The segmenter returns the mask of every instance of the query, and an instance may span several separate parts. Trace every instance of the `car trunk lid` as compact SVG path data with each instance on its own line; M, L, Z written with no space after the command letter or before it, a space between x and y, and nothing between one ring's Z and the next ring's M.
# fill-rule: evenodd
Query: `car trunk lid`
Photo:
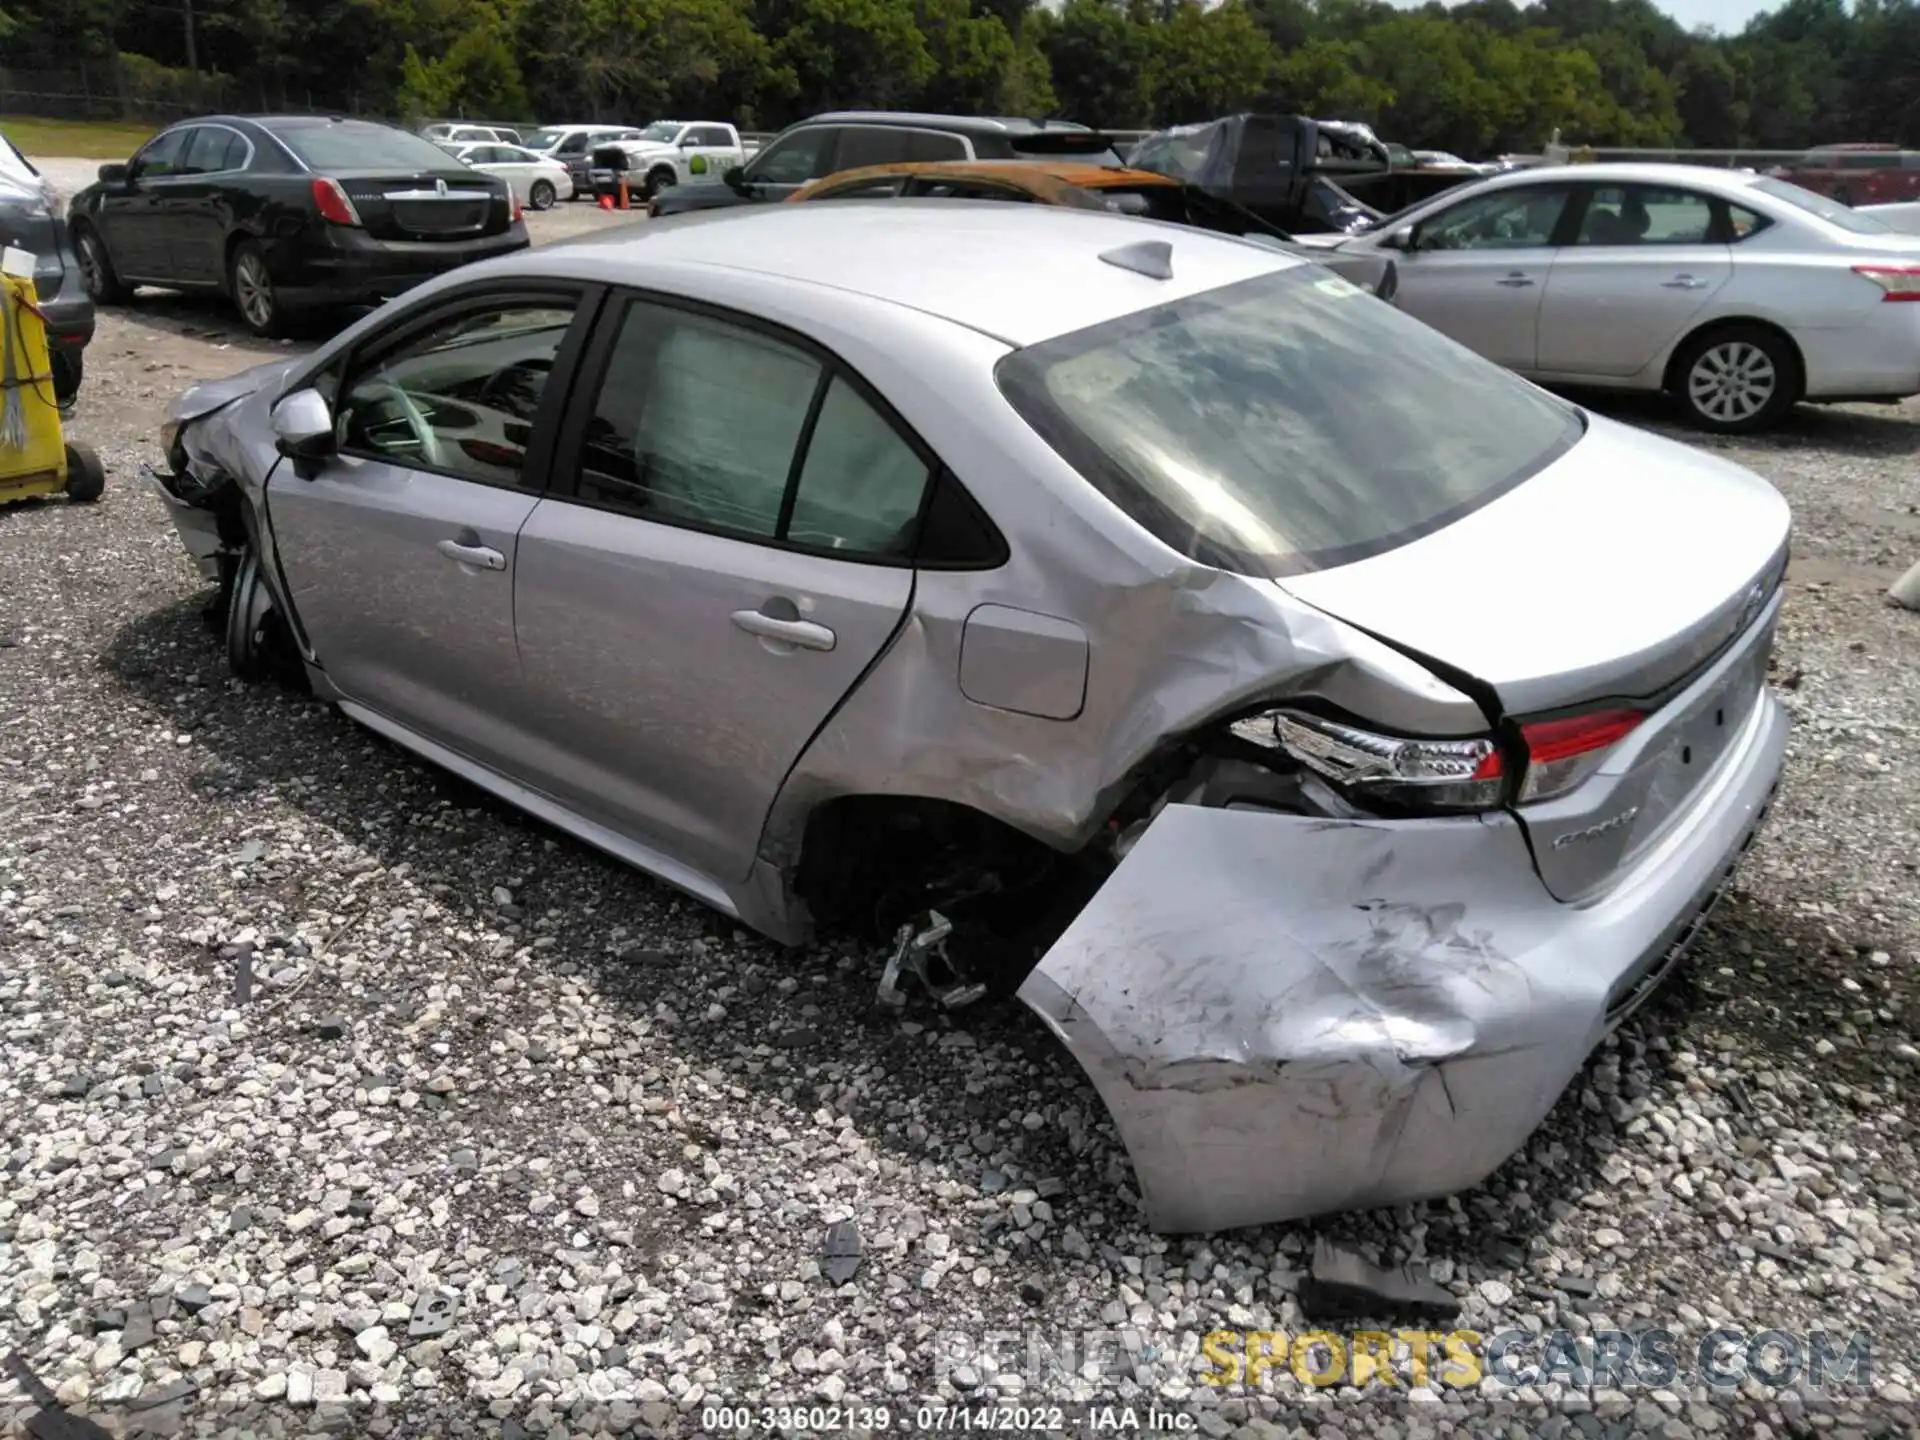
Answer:
M1521 726L1623 712L1637 718L1587 779L1563 796L1520 805L1544 880L1558 897L1571 900L1595 894L1665 833L1738 736L1760 698L1790 523L1786 502L1766 482L1737 466L1596 417L1586 438L1531 480L1439 531L1354 564L1287 578L1280 582L1293 595L1406 650L1473 688L1515 744Z
M332 178L343 188L369 235L381 240L423 241L464 239L504 231L511 222L511 208L504 185L452 161L447 167L404 173L386 170L336 173Z

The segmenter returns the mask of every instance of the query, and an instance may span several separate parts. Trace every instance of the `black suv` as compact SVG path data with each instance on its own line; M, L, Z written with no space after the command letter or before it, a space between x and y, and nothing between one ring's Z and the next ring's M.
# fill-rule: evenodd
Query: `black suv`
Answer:
M930 161L999 160L1071 155L1090 163L1119 167L1125 163L1107 139L1081 125L1060 121L854 110L823 113L783 130L740 168L728 172L723 185L681 185L650 200L648 213L659 216L783 199L811 181L846 170L875 165Z
M173 125L146 143L127 164L101 165L97 182L72 197L68 219L88 290L97 303L122 303L137 284L220 293L231 297L248 327L260 335L282 335L300 312L376 302L462 264L526 248L530 239L507 181L473 170L424 138L383 124L333 117L210 116Z

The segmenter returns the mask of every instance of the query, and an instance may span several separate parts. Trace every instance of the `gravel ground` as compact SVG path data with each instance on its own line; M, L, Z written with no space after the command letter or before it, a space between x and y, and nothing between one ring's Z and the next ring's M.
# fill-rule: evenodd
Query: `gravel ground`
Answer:
M1920 551L1913 476L1920 407L1803 410L1774 438L1715 446L1781 486L1801 526L1775 675L1798 721L1782 800L1681 983L1603 1048L1533 1141L1482 1189L1441 1203L1202 1239L1162 1240L1142 1228L1125 1159L1091 1089L1019 1006L879 1020L869 1003L881 956L842 948L783 953L286 691L233 684L200 610L208 597L137 472L174 392L280 349L245 339L222 308L151 296L103 316L73 433L101 450L111 474L101 505L27 504L0 514L0 1157L0 1348L17 1349L58 1397L118 1431L583 1434L694 1430L714 1404L889 1405L895 1430L955 1397L1160 1403L1209 1434L1654 1433L1890 1433L1913 1423L1916 1169L1907 1094L1920 1068L1911 1025L1919 965L1920 617L1887 608L1880 592ZM1200 1384L1199 1335L1214 1329L1301 1331L1297 1279L1319 1235L1392 1263L1426 1261L1477 1331L1678 1331L1685 1357L1712 1328L1871 1333L1871 1387L1804 1408L1751 1380L1731 1393L1681 1381L1618 1397L1550 1379L1518 1391L1426 1385L1410 1404L1311 1390L1281 1369L1260 1393ZM1159 1350L1041 1387L945 1338L1038 1328L1051 1342L1123 1325ZM866 1255L850 1282L822 1277L822 1237L841 1218L857 1222ZM607 219L578 205L533 219L540 238ZM436 1337L410 1334L416 1303L442 1296L452 1325ZM1616 405L1624 419L1662 427L1657 406Z

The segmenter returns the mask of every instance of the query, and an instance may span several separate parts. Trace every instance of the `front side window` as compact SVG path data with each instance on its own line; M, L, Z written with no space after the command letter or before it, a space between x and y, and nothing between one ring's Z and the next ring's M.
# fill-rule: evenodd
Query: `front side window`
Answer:
M1644 185L1598 186L1592 192L1574 244L1582 246L1608 246L1709 243L1715 235L1712 200L1695 192Z
M814 127L777 139L757 156L746 177L750 182L779 185L799 185L830 173L835 168L832 158L838 133L833 127Z
M180 173L187 141L192 132L186 128L161 135L147 145L134 159L133 168L141 178L162 178Z
M513 487L523 484L526 455L549 375L575 314L571 302L520 303L460 314L356 369L342 389L336 406L342 451L411 467L440 471L486 484Z
M581 448L575 491L582 501L646 520L862 558L906 558L911 556L930 469L900 431L847 379L807 351L754 328L646 302L634 302L622 319Z
M1210 563L1254 574L1283 575L1348 563L1435 531L1502 494L1564 453L1584 431L1580 413L1318 266L1299 265L1020 350L1000 362L996 378L1010 402L1082 475L1169 546Z
M1571 191L1566 185L1511 187L1465 200L1420 225L1415 239L1420 251L1531 248L1549 246Z
M733 146L733 139L729 132L718 127L708 126L696 130L693 141L698 146L712 148L727 148Z

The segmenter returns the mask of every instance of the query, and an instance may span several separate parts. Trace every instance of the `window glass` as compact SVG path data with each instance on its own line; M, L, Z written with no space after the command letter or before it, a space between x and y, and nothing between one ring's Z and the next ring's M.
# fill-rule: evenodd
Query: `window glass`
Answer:
M589 137L586 133L576 132L561 139L554 148L555 155L572 155L584 153Z
M798 185L821 177L833 170L832 155L839 132L834 127L820 126L807 129L773 141L757 156L746 177L750 182L783 185Z
M853 169L873 165L898 163L907 160L907 131L871 126L851 126L842 131L840 142L832 167L837 170Z
M1593 191L1575 243L1584 246L1604 246L1708 243L1714 234L1712 200L1695 192L1651 186L1632 185L1628 186L1599 186Z
M1829 223L1852 233L1877 235L1890 233L1889 228L1878 220L1845 205L1786 181L1766 176L1753 182L1750 188L1755 192L1790 204Z
M1028 192L1009 186L974 180L956 179L952 180L933 179L921 181L915 190L916 196L1030 202L1033 198Z
M785 539L799 544L894 558L910 556L929 469L891 423L877 412L842 376L833 377L808 444Z
M445 471L486 484L518 486L544 386L574 315L571 305L543 304L470 312L447 321L353 374L338 404L341 448L402 465Z
M220 147L218 134L210 127L203 126L187 130L174 173L181 175L206 174L216 167L211 163Z
M868 179L826 189L812 198L816 199L858 199L891 198L900 194L905 182L904 176L892 176L873 179Z
M169 132L158 137L139 153L134 163L141 177L156 178L179 173L184 150L190 131L183 129Z
M723 127L707 126L699 129L696 133L696 144L703 147L726 148L733 144L732 136Z
M912 131L905 136L906 160L918 162L933 162L966 159L970 157L966 142L958 135Z
M645 518L762 538L775 537L785 489L822 369L811 357L757 332L703 316L637 303L625 314L585 439L578 480L580 498Z
M1202 172L1209 152L1219 128L1217 124L1208 124L1168 132L1158 140L1147 142L1132 163L1140 168L1149 169L1192 182L1197 181Z
M275 120L275 132L289 149L311 168L324 173L339 169L398 167L405 170L434 170L446 164L444 151L425 139L381 124L355 120L332 121ZM483 141L492 138L484 135L471 137Z
M222 128L218 131L223 140L217 168L223 171L230 171L244 168L250 157L250 149L248 141L236 131Z
M1765 228L1771 223L1769 219L1741 206L1727 203L1726 210L1732 240L1737 242Z
M1013 353L998 365L998 383L1011 402L1082 475L1177 550L1254 574L1280 575L1350 562L1438 529L1510 489L1566 451L1583 431L1578 412L1316 265L1292 268L1180 300Z
M1502 249L1548 246L1569 194L1567 185L1514 187L1479 196L1448 209L1419 227L1417 242L1419 250Z

